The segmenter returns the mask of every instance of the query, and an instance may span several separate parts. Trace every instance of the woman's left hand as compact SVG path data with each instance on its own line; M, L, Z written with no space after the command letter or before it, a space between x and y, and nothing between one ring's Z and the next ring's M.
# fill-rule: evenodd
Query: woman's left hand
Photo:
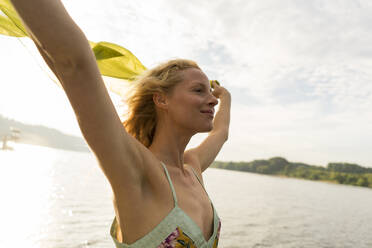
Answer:
M216 98L220 98L221 99L223 97L228 96L226 97L231 97L230 93L229 92L227 89L221 86L217 83L216 84L216 80L211 80L211 85L213 89L212 93Z

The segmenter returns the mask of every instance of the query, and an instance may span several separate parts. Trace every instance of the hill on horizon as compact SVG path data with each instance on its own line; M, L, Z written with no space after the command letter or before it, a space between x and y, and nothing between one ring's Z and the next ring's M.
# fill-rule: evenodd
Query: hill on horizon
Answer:
M83 138L67 134L55 129L40 125L35 125L27 124L11 119L9 119L1 115L0 116L0 135L1 139L4 135L11 135L10 127L15 128L20 130L19 139L14 142L19 143L36 145L49 147L59 149L75 151L84 152L91 152L87 144Z

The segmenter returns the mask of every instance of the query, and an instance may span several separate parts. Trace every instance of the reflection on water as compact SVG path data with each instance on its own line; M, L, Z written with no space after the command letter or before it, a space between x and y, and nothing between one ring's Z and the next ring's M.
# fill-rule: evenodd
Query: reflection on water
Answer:
M50 247L112 247L112 243L108 234L108 227L114 215L112 207L111 191L98 167L92 154L64 151L41 147L27 145L15 144L15 151L0 151L0 193L1 197L0 226L0 247L25 247L29 248Z
M372 248L372 189L366 188L317 182L298 179L282 178L234 171L211 169L206 171L208 189L217 206L216 207L223 221L223 226L221 236L221 247L256 247L311 248L315 247L342 248Z
M280 178L254 174L216 169L208 169L204 174L207 190L222 221L222 227L219 247L226 248L267 247L291 248L298 247L310 248L314 247L345 248L349 247L368 248L372 247L372 189L292 179ZM0 247L55 248L114 247L109 234L109 228L114 215L112 204L111 189L92 154L64 151L28 145L14 144L16 151L0 151L0 194L1 198L0 219Z
M2 198L0 216L1 221L0 230L1 235L0 240L1 247L38 247L38 241L45 231L40 228L44 226L48 220L53 221L49 211L53 203L52 190L53 192L53 183L51 179L51 175L53 167L42 165L55 163L55 158L53 150L46 150L42 153L35 152L27 146L19 146L17 152L9 151L2 151L0 154L0 167L1 171L0 178L0 194Z

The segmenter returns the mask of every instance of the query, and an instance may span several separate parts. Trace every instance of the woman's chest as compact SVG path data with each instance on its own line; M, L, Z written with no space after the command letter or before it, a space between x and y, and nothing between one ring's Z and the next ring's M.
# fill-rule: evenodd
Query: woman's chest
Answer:
M114 202L116 212L116 216L119 216L119 223L118 227L122 230L123 239L117 239L130 244L144 236L150 232L160 223L174 210L176 201L178 206L185 214L185 218L190 218L193 223L199 228L206 240L210 238L213 232L214 213L209 199L201 184L197 180L196 178L187 180L183 178L178 178L177 175L169 173L172 183L172 187L167 180L159 180L157 185L149 188L144 190L141 197L132 197L135 201L130 204L125 204L125 199L116 199L116 203Z

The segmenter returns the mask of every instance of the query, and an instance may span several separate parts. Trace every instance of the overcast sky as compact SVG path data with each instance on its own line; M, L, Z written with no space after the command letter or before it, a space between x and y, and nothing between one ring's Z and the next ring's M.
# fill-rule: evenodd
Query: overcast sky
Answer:
M90 0L88 6L86 1L62 0L69 13L91 41L107 41L119 44L129 49L148 67L173 58L186 58L196 60L211 79L217 79L232 93L232 104L230 136L217 159L227 161L250 161L254 159L265 159L275 156L283 156L289 160L324 166L329 162L349 162L372 167L372 1L335 0L331 1L317 0L253 0L173 1L169 0L153 1L106 1ZM35 54L31 56L16 38L0 36L1 53L0 114L28 123L41 124L56 128L66 133L81 135L75 116L63 91L54 84L38 66ZM193 138L190 147L197 145L206 135L202 134ZM113 102L118 104L118 99L112 93Z

